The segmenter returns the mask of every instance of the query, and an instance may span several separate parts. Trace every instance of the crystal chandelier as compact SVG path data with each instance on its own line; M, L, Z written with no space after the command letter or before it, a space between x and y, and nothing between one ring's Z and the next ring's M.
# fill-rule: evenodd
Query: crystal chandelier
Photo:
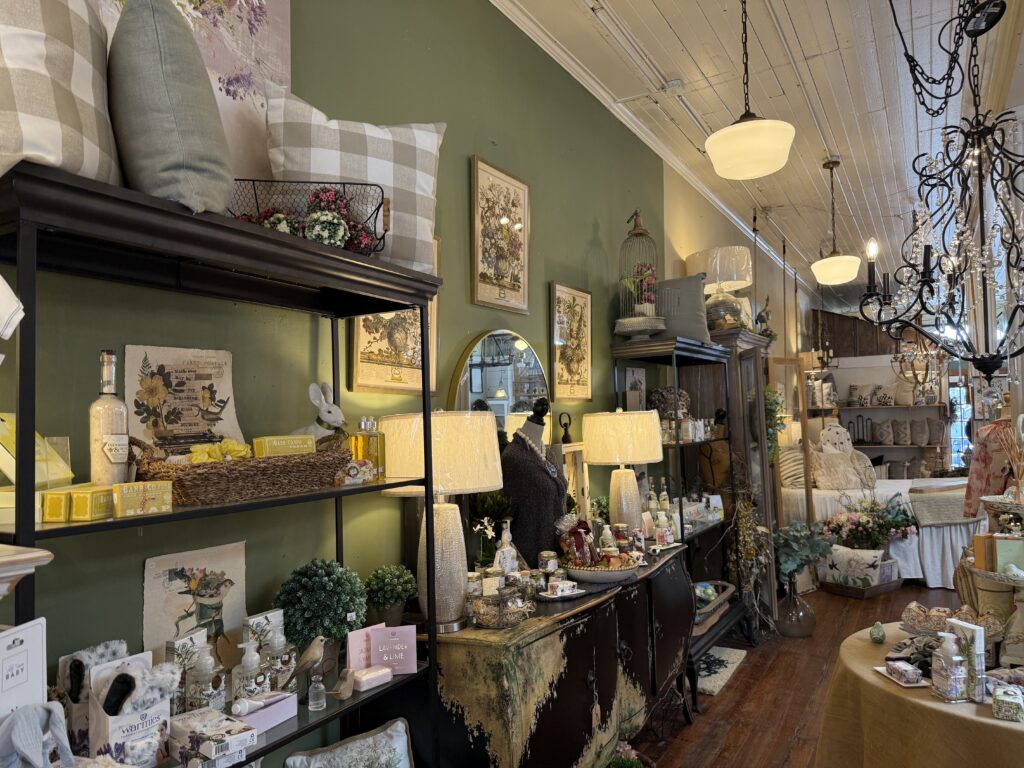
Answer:
M997 4L960 1L961 15L954 20L970 41L966 77L974 114L942 129L942 148L934 154L923 153L913 160L913 168L918 178L918 199L911 233L903 243L895 272L882 274L881 286L877 282L875 254L868 257L868 285L859 305L862 317L885 328L890 337L900 340L908 328L939 350L972 364L988 381L1008 360L1024 352L1021 333L1024 322L1024 254L1019 236L1024 196L1024 156L1010 147L1017 145L1019 128L1013 111L997 115L981 109L981 89L977 37L972 35L971 19L991 21L978 35L991 28ZM919 74L911 67L917 92ZM990 16L980 15L988 7Z
M919 337L915 342L899 341L897 348L891 359L891 366L898 379L914 386L915 395L923 395L926 388L930 385L936 385L946 369L948 356L945 351L938 349L929 349Z

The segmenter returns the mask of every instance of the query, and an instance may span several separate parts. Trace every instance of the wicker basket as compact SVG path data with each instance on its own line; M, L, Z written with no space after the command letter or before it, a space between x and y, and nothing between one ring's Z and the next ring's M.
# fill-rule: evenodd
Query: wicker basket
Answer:
M176 506L204 506L245 501L269 497L286 496L319 490L333 486L338 473L351 462L351 453L347 450L323 450L308 454L262 458L255 458L199 464L181 464L169 463L160 457L161 451L142 441L130 437L131 444L142 452L135 459L138 468L136 477L138 481L171 481L173 485L173 501Z
M697 636L704 634L718 621L728 606L730 597L735 593L735 586L729 582L721 581L708 581L718 593L715 599L702 608L698 608L695 614L693 634Z

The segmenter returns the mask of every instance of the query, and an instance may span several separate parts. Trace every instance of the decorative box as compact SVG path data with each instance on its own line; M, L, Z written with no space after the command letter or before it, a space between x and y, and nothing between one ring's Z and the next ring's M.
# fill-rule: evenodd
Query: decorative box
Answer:
M71 508L71 492L89 487L90 483L83 483L45 491L41 492L41 520L45 523L65 523L70 520Z
M104 711L99 695L108 680L126 666L148 669L152 667L152 653L147 651L127 658L96 665L90 668L89 725L89 746L90 756L95 757L106 754L119 756L122 761L141 768L154 768L158 763L158 754L164 751L170 717L170 699L165 699L143 711L111 716Z
M112 487L113 505L113 517L120 518L151 514L165 514L173 511L172 490L172 481L150 481L116 484Z
M71 504L70 521L75 522L86 522L107 519L113 516L113 495L111 486L89 486L80 490L71 492Z
M979 534L975 534L973 540L973 549L975 560L975 567L982 570L991 571L996 571L995 562L994 541L992 533L983 533Z
M15 487L9 485L0 487L0 524L5 525L15 525ZM42 522L42 503L43 491L36 491L35 496L35 513L34 518L36 523Z
M171 716L185 712L185 692L186 674L191 669L199 655L199 648L207 644L207 632L205 628L200 628L192 631L180 638L167 641L165 645L165 661L171 661L179 665L181 669L181 674L178 686L171 700Z
M237 715L238 718L256 730L257 734L261 734L293 717L297 717L298 707L298 698L296 693L283 694L282 698L252 712L242 715Z
M922 676L921 670L907 662L902 660L898 661L886 661L886 671L888 675L901 682L909 685L921 682Z
M998 719L1016 722L1024 722L1024 691L1021 687L1014 685L997 685L993 691L992 702L992 715Z
M354 672L354 691L366 691L387 683L391 681L393 677L392 669L386 666L378 665L359 670Z
M246 756L246 750L241 750L223 755L217 758L208 758L202 755L197 751L172 739L169 743L170 758L179 762L182 768L228 768L245 760Z
M46 686L46 619L41 617L32 621L0 632L0 721L16 709L24 705L45 703L47 699Z
M316 442L313 435L285 435L283 436L272 436L258 437L253 440L253 452L255 457L259 458L314 453L316 449Z
M274 629L283 627L283 609L272 609L264 612L246 617L243 627L243 642L252 641L258 642L257 652L263 652L263 644L268 642Z
M206 707L176 716L170 720L170 737L179 743L195 744L195 749L202 755L209 758L215 758L226 754L248 749L256 744L257 738L256 729L239 719L225 713Z
M993 534L994 561L992 571L1002 572L1006 565L1012 564L1019 568L1024 568L1024 536L1009 534Z
M574 593L577 589L577 583L570 580L553 580L548 583L548 594L555 596L560 596Z
M985 631L983 627L956 619L948 619L946 622L947 630L956 636L960 651L967 663L967 677L968 697L973 701L981 703L985 702L985 652L986 648Z

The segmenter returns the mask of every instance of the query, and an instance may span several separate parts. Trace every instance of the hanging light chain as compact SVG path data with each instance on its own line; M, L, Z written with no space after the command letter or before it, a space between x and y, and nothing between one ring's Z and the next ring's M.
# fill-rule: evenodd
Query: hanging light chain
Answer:
M836 254L837 250L836 244L837 242L836 233L836 227L834 181L834 175L835 165L829 166L830 180L831 214L832 244L832 252Z
M742 49L742 60L743 74L742 79L744 95L744 114L750 114L749 81L748 34L747 29L748 16L747 11L747 4L746 0L741 0L742 33L741 37Z

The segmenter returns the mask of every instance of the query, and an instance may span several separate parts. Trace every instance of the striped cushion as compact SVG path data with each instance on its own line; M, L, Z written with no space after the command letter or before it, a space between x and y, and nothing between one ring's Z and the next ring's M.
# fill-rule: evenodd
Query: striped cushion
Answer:
M22 160L57 167L85 177L116 184L120 182L117 154L107 106L107 45L105 28L87 0L1 0L0 5L0 175Z
M779 469L782 486L788 488L803 488L805 484L803 448L785 448L779 451Z
M445 123L377 126L359 122L329 119L325 114L277 85L268 89L267 125L270 161L274 178L287 181L366 182L380 185L391 204L391 227L381 256L391 262L426 272L434 272L433 245L437 168Z

